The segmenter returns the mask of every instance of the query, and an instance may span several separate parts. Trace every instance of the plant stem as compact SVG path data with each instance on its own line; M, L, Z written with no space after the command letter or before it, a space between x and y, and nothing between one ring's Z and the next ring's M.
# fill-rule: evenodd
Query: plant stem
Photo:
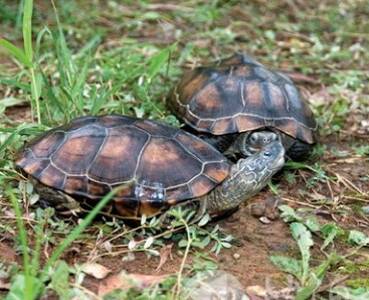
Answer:
M34 67L31 67L30 69L31 81L31 87L32 95L34 99L36 105L36 109L38 124L42 124L41 119L41 114L40 110L39 97L40 97L38 88L37 83Z
M188 240L185 251L184 256L181 263L177 278L176 292L174 296L174 299L179 299L179 297L181 290L182 279L182 275L184 268L189 252L192 241L190 229L187 223L184 219L180 218L183 223L186 229L187 237Z

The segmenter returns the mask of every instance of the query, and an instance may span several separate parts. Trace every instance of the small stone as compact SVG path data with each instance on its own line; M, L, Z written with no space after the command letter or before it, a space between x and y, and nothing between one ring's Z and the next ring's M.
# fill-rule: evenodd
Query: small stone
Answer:
M136 257L135 257L134 253L130 252L122 258L122 261L125 262L129 262L134 261Z
M263 216L259 218L260 219L258 220L264 224L270 224L271 223L271 219L270 221L267 217Z
M265 211L265 204L263 203L255 203L250 206L251 214L253 216L257 218L262 217L264 215Z
M234 259L238 260L240 258L240 254L238 253L234 253L233 255Z

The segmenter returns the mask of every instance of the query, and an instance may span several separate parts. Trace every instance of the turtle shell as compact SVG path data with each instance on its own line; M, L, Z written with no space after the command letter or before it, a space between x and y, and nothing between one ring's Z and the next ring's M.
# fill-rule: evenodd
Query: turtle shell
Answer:
M219 135L249 131L264 128L274 128L286 134L310 144L315 142L315 133L317 126L311 110L301 97L293 82L284 74L268 70L262 65L246 55L237 54L227 59L223 60L210 67L199 67L186 73L170 97L168 104L172 111L187 124L199 132L205 132L215 135Z
M72 196L85 199L92 203L105 195L114 187L123 186L114 198L116 208L121 215L131 217L138 217L144 214L149 216L180 202L202 196L211 190L228 176L230 167L224 156L204 141L180 129L174 128L157 122L124 116L108 115L97 117L84 117L76 119L67 125L50 130L27 145L21 153L16 165L43 184L47 186L64 192Z

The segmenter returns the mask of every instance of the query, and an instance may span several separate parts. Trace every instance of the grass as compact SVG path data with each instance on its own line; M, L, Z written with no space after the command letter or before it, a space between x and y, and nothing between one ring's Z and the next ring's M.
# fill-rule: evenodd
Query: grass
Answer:
M315 294L323 298L332 292L346 299L369 291L365 280L367 273L360 260L367 255L368 217L364 212L369 200L368 175L369 96L367 67L369 39L369 11L365 1L341 1L339 5L334 1L315 1L308 3L289 1L257 1L241 4L231 1L189 1L165 4L146 1L96 1L94 5L87 1L64 1L55 7L52 2L35 2L25 0L18 3L7 1L0 8L0 28L3 32L0 47L0 204L2 221L0 232L4 241L23 255L23 268L16 264L3 269L11 284L8 298L25 295L31 299L37 295L61 295L67 290L68 297L95 294L82 285L83 278L77 266L72 266L67 247L81 245L80 258L84 261L90 257L108 259L116 256L128 259L160 256L160 250L169 243L176 243L176 253L180 258L175 274L158 287L141 290L118 291L110 299L167 299L185 297L189 282L203 271L215 269L212 253L231 256L230 251L225 249L236 245L242 233L236 230L234 238L216 224L200 226L187 225L186 215L191 212L175 211L172 229L163 232L155 219L143 221L140 227L131 229L118 219L104 219L90 223L98 208L76 226L76 220L66 220L54 215L52 209L35 208L29 204L37 201L37 195L13 166L16 152L24 143L41 132L81 115L115 113L162 120L176 126L180 123L165 107L165 98L182 73L182 69L230 55L235 51L245 51L269 66L288 72L296 77L303 93L308 99L320 126L320 144L315 150L313 161L301 163L289 163L277 185L271 185L273 192L291 206L282 212L287 223L284 227L296 244L296 252L290 255L272 253L272 261L285 272L293 274L299 286L294 292L300 299L307 299ZM341 271L348 278L340 282ZM220 269L225 264L218 261Z

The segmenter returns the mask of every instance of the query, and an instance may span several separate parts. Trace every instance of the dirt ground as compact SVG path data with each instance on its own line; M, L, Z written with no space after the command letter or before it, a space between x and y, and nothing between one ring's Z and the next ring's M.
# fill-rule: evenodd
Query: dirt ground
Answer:
M305 165L323 170L325 175L324 179L312 171L303 167L296 170L283 170L273 182L277 185L278 197L269 189L265 189L251 200L244 204L231 216L215 221L211 225L219 224L221 231L234 237L231 248L222 250L217 257L208 247L205 251L217 264L219 269L228 272L236 277L244 287L270 285L276 288L282 288L288 286L288 276L273 265L270 260L270 255L283 255L299 257L298 247L292 237L289 227L279 216L277 205L286 204L297 209L302 209L316 216L320 223L335 222L345 229L357 229L369 235L369 213L362 213L362 207L369 207L369 156L355 153L354 148L369 143L369 112L356 105L357 93L347 94L342 90L342 98L349 99L351 111L343 116L343 126L339 131L329 132L331 124L326 119L321 126L322 133L318 143L323 147L320 154L312 157ZM70 265L83 263L104 254L94 261L108 268L114 275L124 270L125 272L159 276L178 272L183 258L174 242L168 241L167 245L172 245L171 252L172 256L157 270L160 263L160 257L149 257L143 252L135 253L133 260L123 260L126 254L116 255L108 254L106 249L96 249L96 238L99 232L95 227L88 234L73 244L62 256ZM0 261L6 263L15 261L21 264L21 258L14 242L17 234L13 226L7 227L7 223L15 224L15 217L6 199L0 194L1 221L4 227L0 236ZM328 92L328 86L319 82L318 77L306 76L299 72L295 72L290 75L297 83L305 98L316 108L320 102L325 110L338 99ZM138 32L133 32L129 37L158 44L168 44L175 41L175 32L171 26L166 32L169 36L163 36L164 30L155 28L149 22L143 24ZM243 42L243 30L250 25L235 22L245 17L236 4L229 12L228 18L221 18L217 25L226 28L230 17L235 23L234 31L237 32L234 43ZM124 31L116 31L111 21L103 10L97 21L103 24L108 32L101 48L108 48L116 46L118 38L123 34L131 34ZM7 109L4 116L16 124L32 121L30 106L16 106ZM216 42L207 37L200 38L196 37L193 44L202 51L209 48L210 57L218 56L220 51ZM102 281L91 276L87 276L82 286L96 293ZM281 32L282 41L312 43L309 39L299 35L291 35ZM1 71L6 69L11 73L18 67L4 55L0 55ZM338 253L345 254L349 249L346 243L339 241L333 246ZM313 265L317 265L325 258L324 253L315 247ZM190 31L188 40L192 31L188 21L178 20L177 28ZM279 55L290 46L281 42L273 55ZM332 282L339 277L336 272L328 273L324 283ZM369 276L368 270L362 270L350 278ZM368 254L365 250L352 261L367 259ZM289 60L279 64L282 69L292 69ZM267 53L262 47L252 53L261 57ZM192 265L195 254L191 251L185 264ZM51 252L50 247L43 249L42 256L44 260ZM5 88L0 91L0 96L4 97L13 92ZM26 207L25 219L35 209ZM171 11L173 7L163 5L159 10ZM309 57L308 46L303 46L304 56ZM273 17L265 15L268 24L273 24ZM322 238L315 236L314 239L319 246L322 242ZM227 44L221 50L230 50L232 46ZM337 72L334 68L330 70L327 66L325 72ZM288 180L288 174L293 174L293 181ZM248 43L256 42L252 35ZM127 15L132 18L133 13L128 10ZM31 233L32 222L27 223ZM5 294L7 281L2 288ZM287 6L295 1L285 1ZM259 33L250 30L255 37ZM78 39L74 38L72 42L78 44ZM119 239L114 243L119 248ZM320 66L318 61L312 68Z

